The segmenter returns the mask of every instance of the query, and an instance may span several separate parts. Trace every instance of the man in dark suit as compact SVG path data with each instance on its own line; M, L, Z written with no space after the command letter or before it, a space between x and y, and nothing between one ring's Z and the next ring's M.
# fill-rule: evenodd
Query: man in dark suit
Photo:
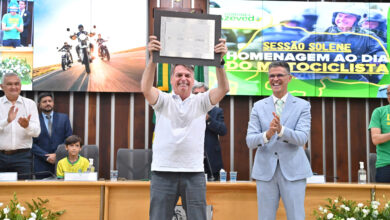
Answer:
M24 46L28 46L29 28L29 27L31 23L31 14L26 8L26 1L20 0L19 3L19 13L20 15L23 19L23 27L24 25L23 31L21 34L21 44Z
M256 180L258 203L258 220L270 220L276 218L276 214L279 204L280 196L282 198L288 219L301 220L305 220L304 197L305 199L306 178L312 175L311 168L303 148L309 138L311 123L310 103L300 98L292 96L288 91L288 84L292 78L290 70L289 64L283 61L275 61L269 65L269 71L268 78L273 94L268 97L256 102L253 107L250 117L246 140L248 147L252 149L257 149L252 174L252 178Z
M214 177L213 180L219 180L219 171L223 168L223 164L220 144L219 141L219 136L224 136L227 132L226 124L225 126L224 119L223 111L220 107L215 107L210 110L206 116L205 144L204 145L206 157L204 163L205 169L205 173L207 173L209 180L212 180L212 177ZM199 83L194 86L192 90L194 94L202 93L207 91L208 87L203 83Z
M71 126L70 121L67 115L53 111L54 103L53 97L51 93L44 92L39 95L38 100L38 108L41 112L39 115L40 124L41 128L41 132L38 137L33 139L33 143L32 150L34 157L34 171L38 179L49 177L55 174L54 165L55 167L56 156L55 152L59 144L63 144L65 140L68 136L72 135L72 130Z

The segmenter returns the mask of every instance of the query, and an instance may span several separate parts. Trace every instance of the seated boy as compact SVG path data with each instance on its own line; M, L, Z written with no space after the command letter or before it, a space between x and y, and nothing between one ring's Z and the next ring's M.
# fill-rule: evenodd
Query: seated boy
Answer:
M79 155L79 153L81 149L81 138L76 135L72 135L65 139L65 147L68 152L68 156L60 160L57 165L57 178L64 178L64 173L67 172L86 172L89 165L89 161L85 158Z

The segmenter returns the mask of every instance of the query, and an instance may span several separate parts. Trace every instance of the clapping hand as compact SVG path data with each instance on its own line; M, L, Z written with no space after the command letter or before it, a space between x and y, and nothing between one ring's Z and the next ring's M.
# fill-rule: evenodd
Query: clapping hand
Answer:
M7 118L8 123L11 123L16 117L18 110L18 108L13 105L13 106L10 107L8 114L8 120Z
M27 128L29 126L29 122L31 117L31 115L26 116L28 117L20 117L18 121L19 125L24 128Z
M266 133L266 136L268 140L276 133L280 133L282 127L280 123L280 119L278 115L274 112L272 113L274 117L270 124L269 128Z

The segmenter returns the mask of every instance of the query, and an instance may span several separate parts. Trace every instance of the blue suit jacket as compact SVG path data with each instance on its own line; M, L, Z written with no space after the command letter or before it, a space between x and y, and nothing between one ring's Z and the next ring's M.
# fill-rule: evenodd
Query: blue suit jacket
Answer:
M54 174L55 173L54 169L54 165L49 163L46 161L47 157L45 154L54 153L59 145L64 143L65 139L72 134L72 130L70 122L68 116L64 114L55 112L53 114L52 130L52 134L53 135L49 136L43 117L40 112L39 117L41 128L41 132L38 137L33 139L32 151L34 155L34 171L36 172L49 171ZM49 174L42 175L37 175L41 178L46 177L51 175Z
M287 180L292 181L306 178L312 175L311 167L305 154L303 147L307 141L310 133L311 122L310 103L304 100L288 94L281 118L281 123L284 127L284 132L281 138L276 134L270 138L269 142L265 144L263 138L263 133L267 131L273 118L272 112L276 112L272 96L263 99L255 103L250 116L246 140L249 148L257 148L252 173L252 178L263 181L267 181L271 180L275 172L278 159L282 173Z
M223 136L227 133L227 129L224 120L223 110L219 107L215 107L208 112L209 119L206 123L205 142L205 151L207 154L213 173L217 173L221 169L223 168L223 164L220 144L219 141L218 136Z

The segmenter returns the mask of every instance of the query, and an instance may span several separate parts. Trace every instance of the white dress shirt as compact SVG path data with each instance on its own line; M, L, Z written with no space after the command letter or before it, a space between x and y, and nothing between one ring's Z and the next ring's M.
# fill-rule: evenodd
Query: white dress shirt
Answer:
M40 126L37 107L36 103L33 100L19 96L15 104L15 105L18 110L16 118L10 123L7 122L9 109L11 108L12 104L5 96L0 97L0 150L12 150L28 148L32 147L32 137L38 137L41 131ZM26 117L31 114L28 128L24 128L19 125L18 121L20 117Z

